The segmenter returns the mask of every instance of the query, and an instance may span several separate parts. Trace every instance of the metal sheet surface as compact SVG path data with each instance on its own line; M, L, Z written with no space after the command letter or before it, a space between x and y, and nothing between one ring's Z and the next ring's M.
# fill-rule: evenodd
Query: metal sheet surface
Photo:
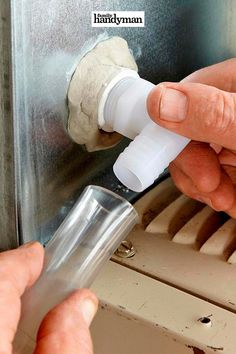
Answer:
M15 198L15 173L14 166L13 121L13 111L11 95L12 91L10 56L11 52L10 29L10 8L9 3L5 2L0 4L0 89L0 231L0 250L15 247L18 243L18 237L16 217Z
M66 96L70 79L78 61L97 41L115 35L124 36L132 50L139 66L141 76L155 83L165 80L178 80L195 69L211 64L236 55L236 11L234 1L208 0L151 0L147 1L107 0L11 0L13 79L13 91L15 155L17 196L16 200L21 242L36 239L46 242L57 228L73 205L75 200L85 185L95 183L119 192L131 200L137 196L123 188L112 174L112 164L127 142L123 142L118 146L108 151L88 153L81 147L74 144L70 139L66 131L66 122L68 114ZM144 10L146 15L145 28L92 28L90 22L91 10Z

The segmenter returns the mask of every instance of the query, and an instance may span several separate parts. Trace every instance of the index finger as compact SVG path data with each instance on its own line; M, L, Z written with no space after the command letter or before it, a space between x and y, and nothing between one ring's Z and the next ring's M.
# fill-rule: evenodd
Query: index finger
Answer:
M25 289L33 284L39 276L42 269L44 254L43 247L37 242L27 244L15 250L4 252L0 254L0 331L1 335L0 348L0 353L12 354L12 344L17 328L20 316L21 305L20 298L23 293L24 293Z
M180 82L186 83L190 82L195 83L199 83L215 87L222 90L229 92L236 92L236 57L207 67L201 69L194 72L182 80Z

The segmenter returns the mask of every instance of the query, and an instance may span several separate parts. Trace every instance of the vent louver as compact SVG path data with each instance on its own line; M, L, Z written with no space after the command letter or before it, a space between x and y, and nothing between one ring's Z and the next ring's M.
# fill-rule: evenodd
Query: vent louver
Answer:
M229 218L225 213L217 212L201 203L191 199L179 193L170 178L168 178L136 203L136 208L141 216L142 222L142 226L148 234L149 233L165 235L174 242L185 245L190 245L195 249L205 254L218 256L222 257L232 264L236 262L236 220Z

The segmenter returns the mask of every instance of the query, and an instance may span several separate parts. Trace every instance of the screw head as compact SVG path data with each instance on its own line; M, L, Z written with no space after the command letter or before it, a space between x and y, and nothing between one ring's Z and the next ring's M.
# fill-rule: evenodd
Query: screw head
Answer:
M115 255L121 258L128 258L132 257L136 254L136 250L133 245L131 241L129 240L124 240L120 245L117 250L116 249Z

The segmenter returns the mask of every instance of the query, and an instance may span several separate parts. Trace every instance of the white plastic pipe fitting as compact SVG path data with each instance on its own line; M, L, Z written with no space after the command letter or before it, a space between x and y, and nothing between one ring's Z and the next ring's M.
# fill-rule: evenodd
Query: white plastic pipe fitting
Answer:
M152 122L148 114L146 106L147 96L155 85L141 78L135 71L124 69L110 81L102 93L98 109L99 115L99 124L102 129L106 131L115 131L129 138L134 140L119 156L113 167L114 173L121 182L130 189L137 192L141 192L154 183L158 177L186 146L190 140L165 129Z

